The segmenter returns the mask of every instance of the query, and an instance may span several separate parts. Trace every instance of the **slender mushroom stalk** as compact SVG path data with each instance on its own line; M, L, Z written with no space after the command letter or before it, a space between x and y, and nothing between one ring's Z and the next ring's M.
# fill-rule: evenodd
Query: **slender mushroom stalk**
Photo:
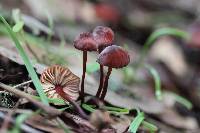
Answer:
M81 103L84 103L84 84L86 69L87 55L87 51L96 51L97 49L96 41L94 39L91 33L87 32L83 32L85 33L81 33L79 36L78 35L74 41L74 47L79 50L83 51L83 71L81 85L81 89L80 93Z
M109 46L104 49L99 55L97 59L97 62L101 65L106 66L108 67L108 71L104 81L103 89L100 97L101 100L104 100L105 97L107 92L108 82L110 74L111 74L112 68L120 68L124 67L129 64L130 60L130 58L127 51L126 51L119 46L113 45L111 46Z
M104 100L105 97L107 92L108 83L109 77L111 73L112 69L112 67L109 67L108 70L107 74L105 78L103 89L101 95L100 100Z
M44 91L48 98L55 98L62 99L68 104L70 103L75 109L79 115L85 119L88 119L87 115L86 115L80 107L80 106L74 101L78 99L79 95L79 88L80 78L75 75L67 68L61 66L55 65L48 68L42 73L40 78Z
M80 95L82 104L84 101L84 83L86 70L87 56L87 51L83 51L83 70L82 77L81 86L81 90Z
M103 86L104 78L104 70L103 65L100 64L100 78L98 92L97 90L96 97L98 97L99 98L101 94ZM102 52L103 48L101 47L99 47L98 50L99 50L99 54Z
M85 114L81 108L76 102L72 100L67 96L63 90L64 89L60 86L56 86L55 89L56 91L61 97L69 102L79 114L81 117L87 120L90 118Z
M94 39L97 43L98 47L98 49L99 55L105 47L112 45L114 38L114 33L111 28L102 26L97 26L93 31L93 35ZM100 77L99 86L98 90L96 94L96 97L100 97L100 96L102 92L103 85L104 79L104 70L103 65L100 64Z
M100 65L100 79L99 83L100 81L99 86L97 93L96 92L96 97L100 97L101 92L103 87L104 77L104 70L103 65Z

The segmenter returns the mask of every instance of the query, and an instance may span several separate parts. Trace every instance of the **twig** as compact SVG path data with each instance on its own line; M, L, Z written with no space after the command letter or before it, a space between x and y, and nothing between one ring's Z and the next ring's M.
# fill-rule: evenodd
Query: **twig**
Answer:
M14 112L17 113L31 113L32 111L31 110L23 109L18 109ZM12 109L0 107L0 112L7 112L12 111Z
M17 109L17 107L18 107L20 103L20 99L19 99L13 109L8 112L3 122L2 126L0 130L1 133L5 133L4 132L6 133L8 128L9 124L10 121L8 120L12 119L12 115L14 114Z
M6 89L5 90L15 94L19 96L20 97L26 98L26 99L34 104L43 110L49 115L53 117L56 116L61 115L62 112L56 109L46 105L34 99L27 94L21 91L9 86L4 84L0 82L0 86L2 89Z
M35 129L27 125L23 124L21 126L22 130L26 131L24 132L38 133L42 133L42 132ZM6 119L4 118L6 117L4 113L0 112L0 122L2 119ZM10 119L8 120L13 124L15 124L15 122L12 118Z
M13 86L13 88L18 88L27 84L31 83L33 81L31 80L24 82L20 84Z
M66 132L64 133L70 133L70 130L68 126L58 117L55 119L60 126L62 128L64 128L62 129Z

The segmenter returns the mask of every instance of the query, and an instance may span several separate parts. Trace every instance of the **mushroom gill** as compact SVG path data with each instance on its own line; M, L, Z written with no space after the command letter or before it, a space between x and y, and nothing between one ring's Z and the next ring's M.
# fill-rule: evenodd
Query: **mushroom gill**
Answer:
M48 98L61 98L66 101L67 104L69 104L69 99L74 101L78 99L79 95L79 85L80 81L79 77L78 77L71 72L68 68L57 65L55 65L48 68L41 74L41 78L40 78L44 91Z

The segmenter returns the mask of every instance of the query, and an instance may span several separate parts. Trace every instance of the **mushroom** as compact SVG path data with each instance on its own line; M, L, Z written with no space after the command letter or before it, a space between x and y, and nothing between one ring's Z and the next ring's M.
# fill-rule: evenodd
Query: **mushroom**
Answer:
M114 38L114 33L111 28L102 26L97 26L93 31L93 36L96 42L97 42L98 47L98 51L100 54L102 50L106 47L112 45ZM100 82L98 90L96 94L96 97L99 97L101 93L103 85L104 75L103 71L103 67L104 66L100 65Z
M120 46L112 45L113 46L109 46L104 49L99 55L97 59L97 62L103 66L107 66L108 67L108 71L106 76L105 79L102 92L100 98L102 100L104 100L106 93L107 93L108 81L110 75L112 70L112 68L120 68L124 67L128 65L130 61L130 58L128 52L121 48Z
M79 114L84 118L88 119L87 116L82 110L76 103L75 101L78 99L79 95L79 88L80 78L78 77L69 70L68 68L57 65L55 65L46 69L41 75L40 80L42 84L44 91L48 98L55 98L62 99L68 104L72 104Z
M83 51L83 71L81 85L81 90L80 95L82 104L84 101L84 85L85 75L86 69L87 55L87 51L97 51L97 47L96 42L93 37L91 33L87 32L83 32L85 33L82 33L78 36L76 38L74 42L74 47L79 50Z

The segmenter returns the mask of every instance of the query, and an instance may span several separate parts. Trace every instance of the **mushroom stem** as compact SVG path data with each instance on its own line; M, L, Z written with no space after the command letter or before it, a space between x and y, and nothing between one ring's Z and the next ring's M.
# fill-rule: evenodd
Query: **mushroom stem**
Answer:
M81 117L87 120L90 118L84 113L84 112L78 104L67 96L65 92L64 92L62 87L58 86L55 88L55 89L58 94L65 100L70 103Z
M103 89L100 97L100 100L104 100L105 97L107 92L108 83L109 77L111 73L112 69L112 67L109 67L108 70L107 74L105 78Z
M103 86L104 76L103 65L100 65L100 78L98 92L97 90L96 97L98 97L99 98L102 91ZM103 48L99 48L98 51L99 49L99 54L102 52Z
M74 101L69 98L66 100L71 104L81 117L87 120L89 120L89 119L88 115L86 115L79 105Z
M81 103L84 103L84 84L86 69L87 55L87 51L83 51L83 71L81 85L81 92L80 93Z
M103 67L103 65L100 65L100 82L98 90L96 94L96 97L100 97L100 95L102 91L104 78Z

